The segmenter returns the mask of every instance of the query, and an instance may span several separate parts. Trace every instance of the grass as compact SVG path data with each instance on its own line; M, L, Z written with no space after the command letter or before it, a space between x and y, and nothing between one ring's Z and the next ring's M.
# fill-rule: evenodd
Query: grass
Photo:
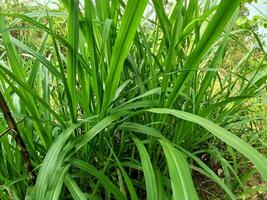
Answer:
M246 179L239 162L240 157L247 162L253 162L253 174L259 172L263 180L267 181L267 160L263 150L241 137L247 124L254 120L249 115L254 112L247 105L264 98L263 93L266 86L266 55L260 40L255 32L251 33L259 45L248 49L237 36L245 31L250 31L236 28L235 22L239 15L240 1L223 0L217 4L212 1L178 1L169 8L160 0L97 1L85 0L82 6L78 0L62 0L59 9L54 11L45 7L40 7L30 13L9 13L2 9L0 17L0 90L16 123L30 160L38 179L32 184L29 175L29 168L23 166L26 161L18 145L12 138L3 114L0 122L1 138L0 156L3 161L0 165L0 199L150 199L199 199L197 178L193 175L195 171L214 181L224 192L224 198L235 199L251 191L244 186ZM208 162L201 160L201 154L207 154L218 162L224 173L223 179ZM33 46L32 39L19 36L26 30L38 32L37 44ZM242 51L230 53L231 46L242 46ZM249 113L248 117L241 118L241 111ZM145 11L148 6L153 12ZM233 58L239 61L231 63ZM255 62L255 53L258 57Z

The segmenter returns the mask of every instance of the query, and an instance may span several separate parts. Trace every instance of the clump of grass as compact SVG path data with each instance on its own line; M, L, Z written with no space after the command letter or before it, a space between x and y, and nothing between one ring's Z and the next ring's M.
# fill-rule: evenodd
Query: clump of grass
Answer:
M0 88L14 116L18 121L27 116L18 126L21 136L27 147L38 181L31 187L17 146L7 133L1 137L1 151L0 179L2 186L0 194L1 199L17 198L40 199L143 199L198 199L192 176L192 169L206 176L222 188L228 198L235 199L235 189L245 190L239 176L238 164L235 155L236 151L249 159L260 173L263 179L267 179L267 159L249 144L225 128L232 122L230 118L244 108L244 103L259 96L266 85L266 73L263 67L267 57L262 57L250 73L241 73L253 50L246 51L239 63L226 69L224 65L227 43L238 31L232 29L238 15L239 1L223 0L218 5L210 1L178 1L167 10L162 0L118 1L97 1L85 0L81 6L79 0L61 0L62 12L55 12L45 8L38 12L27 14L9 14L2 12L0 18L1 48L0 75ZM38 48L30 46L12 36L9 32L19 28L30 28L41 32L41 41ZM218 160L224 171L225 181L197 156L202 153L206 153ZM67 19L67 37L59 32L53 21L58 17ZM232 157L233 163L215 147L215 138L219 139ZM31 27L18 27L16 24L22 21ZM152 13L144 13L147 6L152 9ZM22 55L27 55L32 63L28 62ZM4 21L8 17L13 17L14 21ZM1 127L6 127L5 122L1 121ZM42 19L46 19L47 24L42 23Z

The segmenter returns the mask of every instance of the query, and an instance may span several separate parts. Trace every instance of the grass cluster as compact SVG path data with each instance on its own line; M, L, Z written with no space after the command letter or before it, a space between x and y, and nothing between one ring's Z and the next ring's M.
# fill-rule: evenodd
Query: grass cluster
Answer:
M235 21L239 16L240 0L205 1L189 0L166 5L165 1L159 0L103 0L99 1L89 0L60 0L61 8L55 11L43 7L37 11L20 14L1 11L0 20L0 75L1 107L4 112L0 116L1 143L0 150L0 199L77 199L107 199L190 200L199 199L194 173L202 174L213 181L224 191L223 198L235 199L247 192L245 185L247 179L258 171L263 180L267 180L267 158L251 145L249 139L241 139L237 133L248 131L243 125L259 120L259 116L251 117L251 104L264 102L263 92L266 87L266 55L259 37L253 32L256 42L253 48L242 47L241 52L229 51L240 44L239 35L249 30L235 28ZM223 173L223 177L204 160L201 155L208 155L218 162ZM250 173L243 176L239 164L241 158L247 158L251 163ZM251 133L256 130L259 135L265 133L256 124L251 129ZM17 127L12 126L12 121L7 109L3 110L6 102Z

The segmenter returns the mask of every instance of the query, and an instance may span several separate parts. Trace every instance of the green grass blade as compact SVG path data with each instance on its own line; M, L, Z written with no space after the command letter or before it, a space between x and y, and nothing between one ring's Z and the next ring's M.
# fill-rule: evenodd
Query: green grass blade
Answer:
M161 105L163 105L166 96L169 79L169 75L166 75L171 71L174 64L174 60L175 60L178 53L176 48L178 43L181 36L182 31L183 19L182 11L183 7L183 1L178 1L176 4L174 12L175 16L174 14L175 21L173 25L172 32L170 40L170 46L168 50L168 54L166 60L166 64L164 74L165 72L161 86Z
M74 124L60 134L50 148L43 162L39 172L38 174L37 181L35 187L35 199L45 199L46 191L49 184L49 183L52 179L51 175L54 170L54 166L55 166L58 159L58 156L63 148L66 144L66 142L76 128L80 126L80 124Z
M123 194L118 188L117 186L113 184L111 180L104 174L99 170L98 170L93 166L88 163L85 162L85 161L74 159L75 160L71 160L70 163L75 166L82 170L87 172L91 175L97 178L100 183L109 191L117 198L115 199L126 199L126 198Z
M228 0L223 0L220 4L214 16L211 21L208 25L201 39L195 48L190 54L184 66L183 70L192 70L197 68L203 57L209 50L210 48L218 38L225 28L234 13L239 6L239 0L234 1ZM175 82L174 88L167 100L165 107L170 107L175 101L180 94L185 85L185 83L189 80L192 75L191 71L184 71L178 78Z
M64 66L63 65L63 61L61 59L60 54L57 43L56 41L54 32L51 26L51 23L50 18L48 15L48 19L50 27L51 34L54 47L56 56L58 61L61 74L61 76L66 93L68 105L71 118L71 121L74 122L75 120L75 110L73 106L74 106L72 100L70 88L66 77L65 74Z
M70 5L72 9L70 9L68 25L68 40L71 47L72 48L68 48L67 67L67 78L72 100L73 108L74 119L72 119L72 123L76 123L77 119L77 115L76 111L77 107L76 92L76 74L78 66L78 58L79 38L79 0L70 0Z
M159 22L161 25L162 30L168 42L170 41L171 27L171 25L166 13L163 3L163 1L159 0L153 0L153 5L154 5L157 16L159 18Z
M163 148L167 161L169 171L172 185L173 197L174 200L184 199L185 200L195 200L199 199L197 194L195 188L189 168L188 162L187 161L185 155L178 150L174 148L172 144L165 140L160 140L160 142Z
M209 131L215 136L241 153L251 161L253 162L261 174L265 181L266 179L267 181L267 159L254 148L241 139L237 136L217 125L211 121L193 114L177 110L172 109L158 108L153 108L155 109L150 109L147 111L154 113L165 114L169 114L181 119L195 123L200 125Z
M134 187L133 184L132 180L131 180L126 171L122 165L122 164L119 160L115 153L110 145L107 140L106 140L108 147L109 145L110 150L113 155L116 162L120 170L128 188L129 194L130 192L131 200L138 200L138 197Z
M74 181L68 173L65 177L65 178L64 182L67 187L71 193L74 200L85 200L87 199L83 192L81 191L79 187L75 181L75 179Z
M138 1L134 0L129 0L126 7L125 12L122 19L122 23L116 40L111 59L111 63L108 70L108 74L105 86L105 92L103 104L103 108L105 108L109 105L113 98L119 83L124 61L127 56L131 44L134 38L136 31L141 19L143 13L148 2L148 0L142 0Z
M20 41L13 37L11 37L11 41L14 45L23 50L26 52L30 53L32 55L37 59L54 75L58 78L61 79L60 72L45 58L39 53L30 48L26 45L24 44Z
M144 173L146 185L147 199L150 200L158 200L158 193L154 171L151 163L150 158L145 147L139 139L135 138L133 138L134 141L136 145L141 159L142 167Z
M125 122L117 128L119 128L119 129L131 132L143 133L144 134L156 137L157 138L166 138L156 129L152 128L145 125L140 124L131 122Z
M60 196L62 187L64 182L64 179L69 169L70 165L68 165L66 166L60 170L58 178L55 184L55 187L51 190L53 191L49 191L46 198L48 200L58 200Z
M181 151L182 151L187 155L193 159L201 168L209 174L213 181L217 183L229 196L232 200L235 200L235 196L234 195L231 191L225 184L216 174L212 169L211 169L202 161L196 156L188 151L180 147Z
M99 122L88 131L88 132L76 139L75 144L75 149L77 150L81 148L85 145L100 132L104 129L114 121L118 118L127 114L129 112L125 111L124 112L116 113L113 114L106 117Z
M6 74L20 86L33 96L36 99L45 107L52 113L57 120L63 124L65 124L65 123L61 117L52 109L50 107L40 96L25 83L23 82L16 76L3 66L0 63L0 73L2 73L2 75L5 79L5 74ZM9 82L7 78L6 80L8 82ZM10 84L11 85L12 85L11 81ZM23 96L21 95L20 95L21 97ZM12 89L14 89L15 87ZM17 91L19 91L18 89Z

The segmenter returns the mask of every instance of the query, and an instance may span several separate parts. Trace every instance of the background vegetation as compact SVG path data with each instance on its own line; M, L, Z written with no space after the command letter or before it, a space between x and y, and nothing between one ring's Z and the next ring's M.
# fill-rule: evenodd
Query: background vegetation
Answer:
M264 199L267 190L266 127L266 83L267 73L266 44L256 30L267 25L265 15L248 19L247 1L231 0L216 1L210 0L205 1L193 0L184 1L140 0L107 0L95 1L61 0L55 9L40 5L7 1L1 4L0 27L0 103L2 111L0 115L0 199L147 199L151 200L176 199Z

